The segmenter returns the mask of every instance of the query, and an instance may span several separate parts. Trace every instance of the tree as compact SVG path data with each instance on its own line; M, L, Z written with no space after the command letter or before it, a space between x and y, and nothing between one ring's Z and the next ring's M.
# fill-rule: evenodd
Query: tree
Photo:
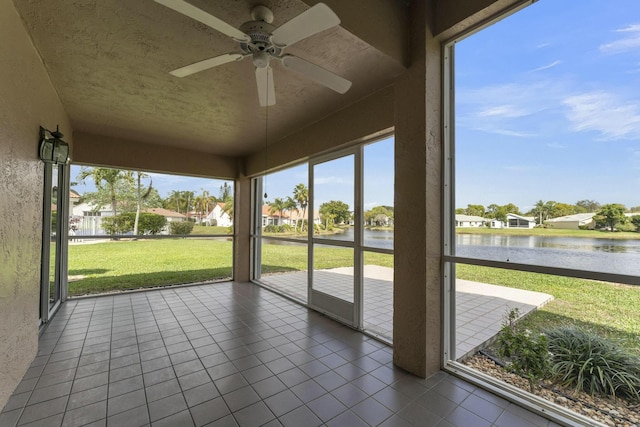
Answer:
M535 205L533 210L532 211L533 215L538 217L538 224L541 225L543 224L543 219L545 212L545 203L543 200L539 200Z
M82 167L80 172L77 177L81 183L85 183L87 178L92 177L97 190L95 193L91 193L85 194L85 198L99 207L109 203L111 204L113 217L117 215L117 202L118 202L116 189L118 184L123 181L132 184L133 182L133 177L131 172L117 169L105 168L100 168Z
M344 223L348 222L351 218L351 214L349 210L349 205L341 201L333 201L323 203L320 207L319 211L324 220L327 224L331 223L336 224Z
M219 200L225 200L229 197L231 196L232 198L232 190L231 186L228 185L226 181L220 188L219 196Z
M387 206L376 206L369 210L364 212L364 219L366 224L373 226L383 226L388 225L389 219L393 219L394 214L393 207Z
M640 215L635 215L630 218L631 223L636 227L636 231L640 231Z
M551 212L549 217L552 218L560 217L581 213L577 211L576 206L564 203L556 203L552 212Z
M309 197L308 189L302 182L296 185L293 191L293 197L302 211L302 217L303 219L301 227L301 232L304 225L304 219L306 216L306 210L308 206L308 195Z
M498 219L496 215L499 209L499 205L495 204L492 204L488 205L486 210L485 213L485 217L490 218L494 218Z
M466 209L465 212L467 215L474 216L484 217L485 213L485 206L481 205L468 204Z
M501 207L504 208L505 214L506 216L506 213L511 213L519 215L521 215L521 211L520 211L519 207L512 203L510 203Z
M299 212L297 203L292 197L288 196L286 200L284 202L284 209L290 212L294 211ZM297 218L296 221L294 229L298 230L297 229Z
M286 210L286 204L284 200L280 198L275 198L273 201L268 204L270 206L269 211L269 213L273 215L273 214L278 213L278 225L280 225L282 217L283 211Z
M580 207L585 209L585 212L597 212L601 207L600 203L597 202L593 200L581 200L577 202L576 201L576 206Z
M610 230L610 231L614 231L615 225L619 223L624 224L627 218L624 214L626 210L625 206L621 204L608 204L601 207L594 218L596 222L596 226L600 228L606 228Z
M208 191L202 189L202 194L194 198L194 206L196 211L199 215L199 220L201 223L203 217L209 214L211 207L216 201L215 197L210 195Z
M137 235L139 231L139 223L141 211L144 199L145 199L150 195L152 188L152 184L151 179L148 175L143 173L139 171L136 171L137 184L136 189L136 214L134 222L133 234ZM148 188L143 192L142 190L141 179L144 177L149 177L150 180Z
M558 203L552 200L551 201L547 201L545 204L545 220L550 218L551 217L555 216L554 214L557 204Z
M169 195L164 204L164 208L173 210L179 213L187 213L192 210L192 207L195 199L193 191L181 191L173 190Z

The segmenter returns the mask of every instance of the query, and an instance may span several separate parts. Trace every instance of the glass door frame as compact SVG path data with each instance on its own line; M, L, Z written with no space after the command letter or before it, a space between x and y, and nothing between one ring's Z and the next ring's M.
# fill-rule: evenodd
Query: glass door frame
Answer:
M68 291L67 271L68 265L68 238L69 192L70 185L69 178L69 166L65 164L54 165L50 163L44 163L44 176L42 236L40 315L40 326L44 325L52 319L62 303L66 300ZM56 250L54 262L54 302L50 305L50 294L51 244L54 240ZM57 178L56 219L55 230L52 229L52 202L54 179L53 175L54 167L57 167ZM55 231L55 238L52 239L52 231Z
M314 170L315 166L345 157L353 155L354 161L354 192L353 207L354 237L353 242L340 240L322 238L314 235L314 226L308 226L308 305L315 310L323 313L355 328L362 330L363 326L363 261L362 238L363 222L362 218L363 182L363 144L358 146L310 159L308 168L309 208L311 218L316 209L314 185L315 181ZM353 303L314 289L314 248L316 244L350 248L353 249L354 258L353 291L354 299Z

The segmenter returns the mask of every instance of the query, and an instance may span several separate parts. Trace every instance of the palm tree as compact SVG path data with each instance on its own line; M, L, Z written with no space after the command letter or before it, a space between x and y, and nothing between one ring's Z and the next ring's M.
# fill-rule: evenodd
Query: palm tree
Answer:
M542 199L535 203L534 212L538 214L539 218L539 223L537 224L542 225L543 218L543 214L545 210L545 203Z
M545 214L546 218L544 219L548 219L553 216L554 212L556 208L557 202L553 201L547 201L545 204Z
M296 201L291 197L289 195L284 203L284 206L285 210L289 211L290 213L294 211L299 212L298 209ZM297 218L296 220L294 229L297 231Z
M279 220L278 221L278 225L280 225L283 211L286 210L286 202L280 198L276 198L271 202L269 204L270 207L269 212L271 214L278 213L279 215L278 216Z
M228 195L223 202L224 206L222 207L222 211L228 215L230 219L233 223L234 205L234 199L232 195Z
M83 167L77 177L83 184L88 177L92 177L98 192L105 192L107 193L111 203L112 211L114 218L117 214L117 205L116 186L121 181L133 181L133 177L132 172L123 170L107 168L89 168Z
M195 197L195 211L199 214L200 218L200 222L202 222L202 217L208 215L210 211L210 206L216 202L216 198L210 195L208 191L203 190L202 195Z
M308 189L303 183L299 183L293 190L293 197L302 211L302 217L303 219L301 227L301 231L303 231L304 221L305 216L308 203L308 198L309 196Z
M195 199L193 191L184 191L172 190L169 195L164 204L167 209L175 210L176 212L181 213L187 214L191 209L194 198Z
M133 234L136 235L138 234L139 219L141 211L143 200L148 198L152 190L152 182L150 176L142 172L138 171L136 172L137 178L137 185L136 189L137 201L136 215L135 217ZM142 191L141 178L149 177L150 179L149 185L147 189L144 193Z

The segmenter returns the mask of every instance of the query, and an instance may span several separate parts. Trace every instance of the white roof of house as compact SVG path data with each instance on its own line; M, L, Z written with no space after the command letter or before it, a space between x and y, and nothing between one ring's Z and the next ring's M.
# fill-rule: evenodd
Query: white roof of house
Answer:
M455 220L461 222L484 222L489 220L487 219L482 217L469 215L460 214L456 214L455 216Z
M528 221L531 222L535 221L535 218L533 217L527 217L516 214L511 213L507 213L506 216L509 217L515 218Z
M594 213L579 213L581 214L576 214L559 217L550 219L544 222L560 223L558 222L574 222L578 221L578 222L591 220L596 214Z

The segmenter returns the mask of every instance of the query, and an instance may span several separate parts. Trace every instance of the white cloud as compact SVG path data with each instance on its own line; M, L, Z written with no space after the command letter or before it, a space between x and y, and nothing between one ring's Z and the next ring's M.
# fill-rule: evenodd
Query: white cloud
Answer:
M546 70L554 67L560 64L562 62L559 60L557 60L549 64L533 69L532 72L534 72Z
M516 117L520 117L528 115L527 111L520 109L512 105L501 105L499 106L491 106L484 109L478 112L477 115L480 117L492 117L497 116L511 118Z
M562 102L568 109L566 115L575 131L594 131L599 132L603 140L610 140L636 138L640 137L640 105L636 102L622 99L612 93L597 91L568 97Z
M566 93L565 84L557 80L541 80L529 82L518 82L486 86L470 90L460 90L457 97L456 108L458 112L458 124L466 128L506 136L524 138L535 136L538 132L539 127L532 128L527 119L534 115L558 106L563 98L560 94Z
M622 37L609 43L603 44L599 46L600 51L607 53L620 53L635 49L640 49L640 24L633 24L624 28L616 30L615 32L624 34Z

